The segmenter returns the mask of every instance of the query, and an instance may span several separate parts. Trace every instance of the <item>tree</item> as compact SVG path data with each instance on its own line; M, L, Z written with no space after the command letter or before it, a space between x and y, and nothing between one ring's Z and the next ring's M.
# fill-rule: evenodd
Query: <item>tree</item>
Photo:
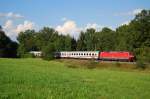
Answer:
M97 49L103 51L111 51L115 49L116 39L116 33L110 29L105 27L106 28L101 29L103 30L99 32L97 32L97 37L96 35L97 41L95 42L97 45Z
M17 43L12 41L9 37L6 36L4 30L3 32L1 27L0 25L1 30L0 28L0 57L9 57L14 58L12 57L17 57L17 50L18 44Z
M54 55L56 50L55 51L55 47L53 43L48 44L47 46L43 47L42 52L42 58L46 60L53 60L54 59Z
M137 36L136 41L135 43L137 48L140 47L145 47L143 46L150 47L150 20L149 22L150 18L150 10L141 10L143 11L135 16L137 17L133 18L135 19L131 21L130 28L131 26L136 33L136 38Z
M23 55L28 53L30 51L36 51L40 49L37 47L37 45L36 40L37 36L36 32L33 30L27 30L23 32L20 32L17 38L17 39L19 42L18 55L22 57Z
M83 31L80 33L79 39L77 41L77 48L75 48L79 51L83 51L87 50L86 47L85 34Z
M77 43L75 39L73 37L71 40L71 49L72 51L76 51Z
M96 45L95 39L96 41L95 36L96 32L95 29L91 28L92 29L87 29L85 33L85 36L86 48L88 51L95 50L95 43Z
M71 43L72 39L68 34L65 38L65 43L64 41L65 45L64 48L65 46L65 51L71 51Z

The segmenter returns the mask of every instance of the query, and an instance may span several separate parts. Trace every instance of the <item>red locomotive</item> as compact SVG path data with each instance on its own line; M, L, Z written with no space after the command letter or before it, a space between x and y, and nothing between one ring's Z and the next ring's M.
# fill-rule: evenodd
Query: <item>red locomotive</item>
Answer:
M134 55L130 52L116 52L118 51L114 52L113 51L111 52L100 52L99 58L102 60L116 61L126 61L133 62L135 59Z

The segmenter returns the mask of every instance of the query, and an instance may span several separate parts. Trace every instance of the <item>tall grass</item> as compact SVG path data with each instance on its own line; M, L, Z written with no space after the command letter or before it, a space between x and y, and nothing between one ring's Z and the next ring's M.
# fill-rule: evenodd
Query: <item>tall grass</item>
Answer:
M54 61L44 61L40 59L0 59L0 98L9 99L122 99L120 98L127 99L149 99L150 97L150 74L148 73L120 71L107 69L90 69L80 68L76 69L72 68L67 68L66 63Z

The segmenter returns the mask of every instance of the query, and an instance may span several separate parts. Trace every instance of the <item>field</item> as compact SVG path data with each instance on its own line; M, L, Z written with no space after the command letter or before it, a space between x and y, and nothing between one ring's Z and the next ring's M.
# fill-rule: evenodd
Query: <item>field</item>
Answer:
M77 68L74 66L76 62L73 64L68 64L71 62L63 61L64 60L59 61L53 60L55 61L44 61L40 59L0 59L0 98L5 99L149 99L150 97L150 72L144 71L134 70L136 71L128 70L112 69L106 68L94 68L90 69L92 67L92 63L87 65L89 66L90 68L85 68L79 67ZM81 65L85 65L87 64L79 64Z

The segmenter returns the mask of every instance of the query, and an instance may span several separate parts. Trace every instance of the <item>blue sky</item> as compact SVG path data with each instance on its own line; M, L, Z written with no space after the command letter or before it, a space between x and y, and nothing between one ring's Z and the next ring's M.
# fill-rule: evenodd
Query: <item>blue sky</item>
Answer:
M23 28L29 28L25 26L25 25L29 25L33 28L38 29L44 26L50 26L56 28L61 32L65 32L64 28L68 28L67 26L74 28L68 30L72 32L77 32L77 28L80 30L86 27L95 27L95 28L107 26L112 28L114 29L120 25L124 23L128 23L130 20L134 18L134 14L140 10L143 9L150 9L150 0L1 0L0 3L0 8L1 6L0 13L0 25L2 25L7 32L12 32L12 33L8 33L9 37L14 35L12 34L16 32L15 30L17 27L23 30ZM68 21L72 21L69 23L65 25ZM11 27L11 30L7 28ZM18 34L15 34L14 39L15 37Z

